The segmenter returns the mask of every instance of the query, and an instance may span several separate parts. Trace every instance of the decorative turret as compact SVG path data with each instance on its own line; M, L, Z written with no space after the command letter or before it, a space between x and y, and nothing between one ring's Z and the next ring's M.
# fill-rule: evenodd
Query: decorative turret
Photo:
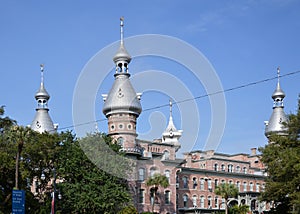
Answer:
M52 120L49 115L48 110L49 112L48 105L48 101L50 98L50 96L46 90L44 86L44 65L40 65L41 75L41 82L40 87L36 93L35 96L36 101L37 99L37 103L36 114L31 126L32 129L41 133L46 131L47 132L52 133L56 132L57 128L57 126L53 124Z
M287 122L287 117L283 109L284 109L283 98L284 100L285 95L284 91L281 89L280 84L280 70L278 67L277 72L277 86L275 90L272 95L272 99L274 100L273 108L273 112L269 120L265 122L265 133L266 137L268 137L273 133L275 133L281 135L285 135L286 133L286 129L282 123Z
M127 153L140 153L140 151L137 147L135 140L137 136L136 129L136 121L142 111L141 102L140 104L141 93L136 93L130 81L130 76L128 66L131 60L131 58L124 45L123 34L124 21L123 16L120 20L120 29L121 35L120 46L117 52L113 58L115 65L115 75L114 73L115 80L111 89L108 94L103 94L104 105L102 110L104 114L108 120L108 134L114 138L123 148Z
M170 112L169 121L166 129L163 133L162 139L162 143L174 145L176 148L176 152L181 146L179 142L179 138L180 138L182 134L182 130L177 130L173 122L172 111L172 101L170 100L169 104L170 108Z

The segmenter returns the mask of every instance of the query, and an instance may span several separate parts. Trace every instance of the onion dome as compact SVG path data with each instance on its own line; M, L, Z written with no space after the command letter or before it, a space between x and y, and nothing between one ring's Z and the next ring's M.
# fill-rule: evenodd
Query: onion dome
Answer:
M46 131L50 133L52 133L56 132L57 126L53 124L53 122L48 112L49 111L48 106L48 101L50 98L50 96L46 90L44 86L44 79L43 77L44 67L45 66L41 65L41 82L39 90L37 91L35 95L35 100L36 98L37 102L36 114L33 121L32 122L31 127L32 129L41 133Z
M279 78L280 76L280 71L278 67L277 71L278 79L277 86L275 90L272 95L272 98L274 101L272 114L269 120L265 122L265 133L266 137L268 137L273 133L275 133L281 135L285 135L286 133L286 128L284 125L288 120L288 119L283 109L284 109L283 98L284 100L285 95L284 91L281 89L280 84Z
M128 69L128 65L131 61L131 57L125 48L123 38L123 28L124 24L123 23L124 20L123 17L120 19L121 23L120 25L121 31L121 37L120 46L116 54L113 58L113 60L115 63L116 73L114 74L115 80L113 85L110 91L107 96L106 94L102 95L105 102L103 108L103 112L107 117L111 114L118 113L125 113L134 114L138 117L142 110L140 100L141 94L136 93L129 79L130 75Z

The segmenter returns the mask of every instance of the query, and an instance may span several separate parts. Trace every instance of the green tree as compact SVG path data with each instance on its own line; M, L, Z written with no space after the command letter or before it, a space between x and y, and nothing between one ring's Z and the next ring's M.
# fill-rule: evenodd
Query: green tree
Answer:
M231 198L236 198L238 194L238 190L236 186L232 184L223 183L219 185L218 185L216 189L215 190L215 194L220 196L225 199L225 214L228 214L228 199Z
M266 182L265 190L262 194L261 199L270 202L274 202L275 206L274 213L281 213L283 212L300 213L300 139L299 135L300 131L300 96L298 102L298 109L296 114L290 114L288 117L288 121L286 125L287 129L286 135L278 135L274 134L270 136L270 143L263 148L259 148L262 154L261 161L265 164L268 175Z
M249 211L249 206L247 205L234 205L233 207L229 208L229 214L247 214Z
M114 176L98 167L86 155L80 146L81 145L85 145L85 147L94 149L104 147L111 145L115 151L119 151L120 147L113 145L111 139L104 134L100 133L96 133L94 134L89 134L84 138L77 140L71 140L63 142L61 151L58 158L57 173L58 177L62 179L63 182L59 183L57 186L63 196L62 200L57 203L57 209L62 211L62 213L117 213L124 207L128 206L131 201L131 197L127 188L127 180ZM97 159L103 159L100 154Z
M149 187L151 187L150 195L151 193L153 197L152 208L152 213L154 213L154 208L155 202L157 198L157 194L159 187L161 187L165 188L169 186L169 182L167 177L164 175L162 175L157 173L147 179L146 184Z

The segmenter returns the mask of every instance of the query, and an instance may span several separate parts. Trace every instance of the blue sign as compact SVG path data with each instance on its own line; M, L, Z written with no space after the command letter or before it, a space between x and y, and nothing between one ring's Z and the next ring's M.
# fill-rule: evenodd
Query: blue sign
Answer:
M12 214L25 214L25 191L23 190L13 190L12 193Z

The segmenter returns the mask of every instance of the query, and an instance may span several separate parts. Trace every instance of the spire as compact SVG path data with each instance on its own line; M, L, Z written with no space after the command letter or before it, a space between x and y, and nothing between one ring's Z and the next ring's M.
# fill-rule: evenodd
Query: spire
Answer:
M280 69L278 66L277 71L277 86L275 90L272 95L272 99L274 100L274 107L273 105L274 109L276 107L284 107L283 102L283 98L284 100L285 95L284 91L281 89L280 84Z
M116 69L116 74L128 74L129 76L128 69L128 64L130 63L131 59L131 57L127 51L124 45L124 17L121 17L120 20L120 44L119 48L117 52L113 58L114 63L115 61Z
M169 101L170 114L169 112L169 119L167 127L165 131L163 132L162 143L172 144L177 147L177 151L181 146L179 142L179 138L180 138L182 134L182 130L177 130L177 129L174 124L173 120L172 109L173 104L171 98Z
M46 131L52 133L56 131L57 127L58 126L54 125L49 115L48 110L49 112L48 105L48 101L50 98L50 96L46 90L44 86L44 65L42 64L40 65L41 79L40 87L38 90L35 95L35 99L37 100L37 104L36 113L35 117L31 125L31 128L36 131L42 132Z
M273 103L273 111L271 116L269 120L265 122L265 134L268 138L269 137L271 133L276 133L281 135L285 134L286 129L283 124L283 123L287 122L287 117L283 109L284 109L283 99L285 98L285 94L280 85L280 69L278 66L277 71L277 85L272 95Z
M174 134L172 133L177 131L177 130L173 122L172 111L172 101L170 98L169 103L169 108L170 108L169 112L170 110L169 119L168 125L165 131L165 132L169 132L170 134L170 136Z
M36 92L35 97L35 98L38 102L38 108L47 108L48 106L48 104L47 103L50 98L50 96L46 90L44 86L44 65L42 64L40 65L41 77L41 81L39 90Z

